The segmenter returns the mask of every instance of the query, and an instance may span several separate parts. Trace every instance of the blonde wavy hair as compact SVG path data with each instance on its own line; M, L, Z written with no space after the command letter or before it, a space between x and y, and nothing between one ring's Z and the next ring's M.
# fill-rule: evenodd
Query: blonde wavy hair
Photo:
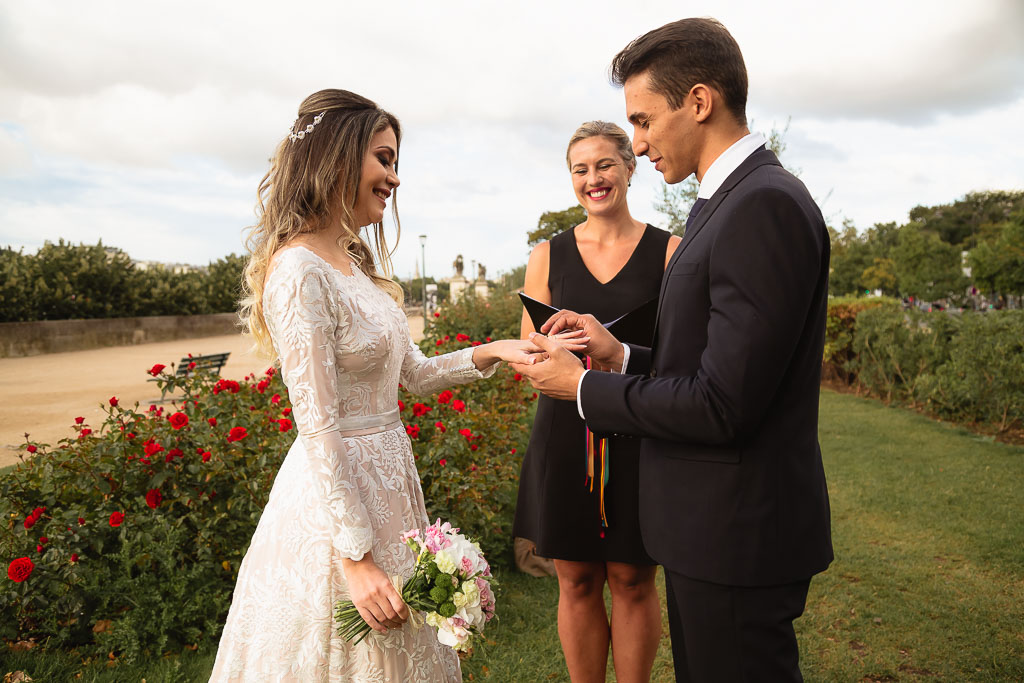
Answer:
M356 225L353 213L363 162L374 134L391 127L400 145L401 129L397 118L362 96L341 89L327 89L312 94L301 103L293 131L302 131L322 112L326 112L312 132L294 141L285 136L277 147L270 168L258 186L257 223L249 228L246 243L250 256L244 271L239 315L245 331L253 336L257 350L269 357L275 356L264 314L262 300L270 259L277 251L296 237L340 224L343 233L338 243L357 266L401 306L403 297L402 288L392 278L391 253L386 244L382 222L366 228L373 238L373 247L361 236L361 226ZM392 212L397 231L400 235L396 189L392 196Z

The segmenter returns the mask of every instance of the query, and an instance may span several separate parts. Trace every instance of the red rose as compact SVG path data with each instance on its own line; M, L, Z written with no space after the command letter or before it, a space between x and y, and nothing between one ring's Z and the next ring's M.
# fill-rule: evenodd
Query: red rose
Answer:
M399 400L398 402L398 406L400 411L404 411L405 407L405 405L403 401Z
M439 464L442 466L446 466L447 462L447 460L442 458L442 459L439 460Z
M437 400L439 403L446 404L450 402L453 396L452 392L448 390L445 390L439 394Z
M76 417L75 419L75 423L79 425L83 424L83 423L85 419L84 417Z
M476 465L474 464L470 466L470 471L475 471L478 469Z
M458 333L456 336L456 340L460 342L469 341L470 339L471 338L467 335L462 333Z
M175 412L167 418L174 430L179 430L188 424L189 420L188 416L181 412Z
M438 339L435 345L437 346L441 346L443 343L444 342L440 339Z
M38 545L36 546L37 552L41 553L45 550L44 549L43 545Z
M229 380L228 383L228 388L231 392L231 393L235 394L239 393L240 389L240 385L237 381Z
M13 581L20 583L27 579L31 574L35 566L29 557L22 557L14 560L9 564L8 571L8 578Z
M473 437L471 430L467 428L464 428L459 430L460 435L464 436L468 440L472 439Z
M183 453L179 448L174 448L169 451L165 457L165 462L168 463L172 462L174 458L179 457L183 457Z
M276 373L276 371L274 367L270 367L265 371L265 375L269 377L273 377Z
M123 513L119 511L116 511L110 514L109 521L109 525L112 527L119 527L122 523L125 517Z
M433 409L429 406L425 405L421 403L415 403L413 406L413 415L417 417L421 416L428 412L429 412Z
M134 439L136 436L134 433L130 432L126 434L126 438L130 440Z
M166 365L157 363L147 372L153 376L157 376L163 371Z
M289 419L283 418L276 421L279 425L279 432L286 432L291 430L293 426L292 422Z
M115 397L117 396L113 396L109 399L109 403L111 407L115 407L118 406L118 399Z
M48 537L47 537L44 536L39 539L40 544L46 544L48 541Z
M30 515L24 520L23 524L25 529L31 529L37 521L37 517Z
M250 412L251 411L256 411L257 409L257 407L253 405L249 407Z
M450 340L450 336L448 335L447 334L444 338L444 341L448 341Z
M158 488L148 490L145 497L147 506L153 509L155 509L159 507L162 501L162 494Z
M418 425L408 425L406 428L407 434L412 438L418 438L419 436L420 429Z
M271 398L271 403L275 404L279 404L281 397L279 394L274 394Z
M78 517L77 519L79 526L84 525L85 521L85 519L81 517Z
M521 373L515 373L513 378L514 378L515 381L520 381L522 380L522 376Z
M245 427L232 427L227 437L228 442L232 442L239 441L247 437L247 431Z
M490 337L486 337L485 339L488 343L492 341L492 338Z
M36 446L31 444L26 447L26 449L28 452L33 454L37 452L37 450L38 450Z
M204 463L209 461L211 457L211 453L208 451L202 453L202 460Z
M73 563L77 563L80 556L76 553L72 553L70 557L70 561Z
M283 416L287 416L291 414L292 410L290 407L282 410L282 414Z
M463 401L456 398L452 403L452 409L458 412L465 412L465 405Z
M474 347L482 345L482 342L478 341L472 341L470 345Z
M207 422L212 426L216 426L217 424L217 419L212 417L208 418Z
M433 314L435 318L439 318L440 317L440 313L438 312L434 312L434 314Z
M44 507L37 507L33 510L32 515L38 519L46 510L48 508Z
M91 434L92 430L89 428L83 428L80 433L79 435L79 439L81 439Z
M535 391L532 395L532 399L537 399L538 395Z
M516 449L514 448L512 448L510 452L512 453L510 454L514 454L516 453Z
M266 389L269 385L269 380L264 379L258 382L256 386L256 390L260 393L264 393Z
M155 442L151 439L150 439L143 443L146 457L151 457L159 453L164 451L164 447L160 444Z
M435 423L435 427L443 433L446 432L446 428L442 422L439 421Z
M471 444L470 447L471 451L475 451L478 449L478 445L476 444Z

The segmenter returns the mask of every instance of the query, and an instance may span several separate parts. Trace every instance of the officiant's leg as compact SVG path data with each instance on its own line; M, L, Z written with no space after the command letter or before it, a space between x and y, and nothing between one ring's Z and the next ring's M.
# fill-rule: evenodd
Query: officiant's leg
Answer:
M685 650L685 664L688 677L680 676L677 664L677 678L681 681L734 683L760 681L799 682L803 680L798 665L799 652L792 622L803 613L810 579L787 585L766 587L747 587L725 586L694 580L666 569L666 580L671 589L671 604L678 613L679 628L671 621L674 657L680 648ZM684 643L676 644L676 630L682 633Z
M604 562L580 562L555 559L555 564L559 586L558 631L571 681L583 683L605 682L610 636L610 628L604 601L604 586L606 579L606 571Z

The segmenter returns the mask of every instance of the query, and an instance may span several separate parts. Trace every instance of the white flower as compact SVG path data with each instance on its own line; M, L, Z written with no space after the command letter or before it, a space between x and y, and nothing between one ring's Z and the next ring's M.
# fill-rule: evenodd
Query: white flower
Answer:
M456 563L447 550L440 550L435 556L435 562L439 570L443 573L451 575L456 571Z
M457 609L461 609L466 606L468 601L466 594L461 592L457 592L452 595L452 600L454 604Z
M461 592L465 597L465 604L469 606L474 607L480 604L481 598L479 589L474 581L464 581L461 587ZM461 606L456 603L456 608Z
M445 624L438 628L438 641L448 646L460 651L465 651L471 636L470 632L464 627L456 626L445 619Z

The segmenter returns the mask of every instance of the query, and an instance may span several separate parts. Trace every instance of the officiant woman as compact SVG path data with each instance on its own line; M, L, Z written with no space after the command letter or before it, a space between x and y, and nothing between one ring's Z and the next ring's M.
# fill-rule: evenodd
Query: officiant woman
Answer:
M619 682L648 681L660 636L660 607L655 586L655 563L645 552L638 527L638 439L614 436L605 440L588 432L574 401L559 401L541 395L520 481L513 535L535 542L537 555L553 559L559 582L558 631L571 679L575 682L605 681L608 649L612 648L616 677ZM590 313L606 324L658 297L663 271L681 238L632 218L626 196L637 165L629 136L616 124L592 120L580 126L569 141L566 158L575 195L587 216L582 223L533 248L526 271L525 294L555 307ZM524 310L521 333L524 339L536 329ZM607 614L602 589L607 581L612 597L611 616ZM593 372L622 370L593 366Z

